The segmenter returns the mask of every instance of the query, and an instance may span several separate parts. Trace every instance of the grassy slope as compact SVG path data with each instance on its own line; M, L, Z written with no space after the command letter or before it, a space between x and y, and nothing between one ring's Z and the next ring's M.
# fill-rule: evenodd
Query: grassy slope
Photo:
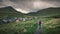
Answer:
M0 34L5 34L3 33L10 34L18 34L16 33L21 34L33 34L36 29L38 25L38 23L37 25L38 19L29 21L21 22L17 22L11 23L0 25ZM57 19L53 18L41 18L42 20L42 34L60 34L60 19L56 18Z
M21 22L17 22L11 23L0 25L0 34L18 34L16 33L21 34L33 34L37 27L37 24L38 20L30 20L32 21Z
M34 12L29 13L28 15L35 16L49 16L60 15L60 8L56 8L50 7L52 8L48 8L40 10L39 11L34 13Z
M49 18L45 18L43 19L42 28L42 34L60 34L60 19Z
M38 22L38 20L31 20L31 21L26 21L26 22L19 22L19 23L14 22L14 23L3 24L3 25L0 25L0 34L17 34L18 33L18 34L33 34L37 27L37 22ZM42 32L43 34L58 34L60 30L60 26L56 26L56 24L53 23L57 23L57 25L60 25L59 23L60 23L60 20L58 19L56 21L55 20L54 18L42 18L43 23L42 23ZM53 12L49 10L41 10L42 12L38 12L34 14L29 14L33 16L41 16L42 15L43 16L43 15L55 15L56 14L56 15L60 15L60 10L57 9L57 10L54 9L54 11ZM0 11L0 17L4 16L9 15L9 16L19 16L19 17L23 17L20 13L14 13L14 11L11 14L10 12L7 13L1 13L1 11ZM45 23L47 23L46 25ZM52 28L53 26L54 28ZM7 10L10 11L10 10ZM58 11L58 12L57 11ZM38 14L37 13L38 13ZM19 16L20 15L20 16ZM29 16L29 15L28 15ZM56 26L56 27L55 27Z
M4 17L2 18L9 17L22 17L26 16L22 13L18 12L13 8L9 6L8 7L0 8L0 18Z

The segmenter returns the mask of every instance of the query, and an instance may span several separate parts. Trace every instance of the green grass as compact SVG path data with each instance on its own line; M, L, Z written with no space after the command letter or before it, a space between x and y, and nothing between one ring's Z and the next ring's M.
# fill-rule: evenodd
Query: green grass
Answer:
M35 30L37 29L38 23L38 19L33 20L21 22L17 22L11 23L0 25L0 34L34 34ZM54 19L56 18L41 18L42 20L42 34L60 34L60 19L58 18Z
M42 27L42 34L60 34L60 19L48 18L43 18L45 19L41 19L43 20Z
M37 21L39 20L32 20L30 21L20 22L16 23L18 22L11 23L0 25L0 34L34 34L35 29L36 31L37 25Z

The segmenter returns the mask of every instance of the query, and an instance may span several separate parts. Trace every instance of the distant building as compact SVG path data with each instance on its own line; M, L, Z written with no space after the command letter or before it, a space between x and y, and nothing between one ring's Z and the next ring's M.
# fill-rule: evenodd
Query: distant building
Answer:
M6 18L2 20L3 22L7 23L11 22L15 22L15 19L13 18Z
M18 20L16 20L16 22L21 22Z
M26 21L25 17L24 19L23 17L23 21Z

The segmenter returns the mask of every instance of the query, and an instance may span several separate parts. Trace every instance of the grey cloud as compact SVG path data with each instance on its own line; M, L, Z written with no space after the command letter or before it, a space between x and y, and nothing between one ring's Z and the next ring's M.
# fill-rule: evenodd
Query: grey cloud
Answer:
M54 5L58 7L60 7L60 0L41 0L41 1L49 3Z
M5 7L7 7L2 3L0 3L0 8Z
M33 2L31 1L13 1L15 2L8 0L4 0L4 4L7 6L11 6L16 9L28 10L29 12L32 8L33 10Z
M9 1L16 2L21 1L19 0L11 0Z
M5 7L4 3L3 5L3 0L0 0L0 8L3 7Z
M44 1L60 1L60 0L41 0Z
M60 2L60 0L41 0L41 1L52 2Z
M3 1L0 0L1 1L0 6L0 7L3 6L12 6L13 8L26 10L31 11L37 11L39 9L43 9L47 7L50 7L50 5L60 7L60 1L58 0L3 0ZM35 1L36 3L35 2L36 6L35 8L33 4L34 4ZM39 2L41 3L38 3ZM38 5L40 6L37 6Z
M13 2L25 1L36 1L34 0L9 0Z
M1 3L3 0L0 0Z

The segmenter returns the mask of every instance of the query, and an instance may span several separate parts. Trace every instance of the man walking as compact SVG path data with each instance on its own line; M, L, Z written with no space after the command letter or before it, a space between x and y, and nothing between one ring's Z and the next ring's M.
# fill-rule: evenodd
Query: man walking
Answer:
M42 22L43 21L39 20L38 25L38 27L34 34L42 34L41 31L41 26Z
M38 23L38 28L41 29L41 22L42 24L41 19Z

